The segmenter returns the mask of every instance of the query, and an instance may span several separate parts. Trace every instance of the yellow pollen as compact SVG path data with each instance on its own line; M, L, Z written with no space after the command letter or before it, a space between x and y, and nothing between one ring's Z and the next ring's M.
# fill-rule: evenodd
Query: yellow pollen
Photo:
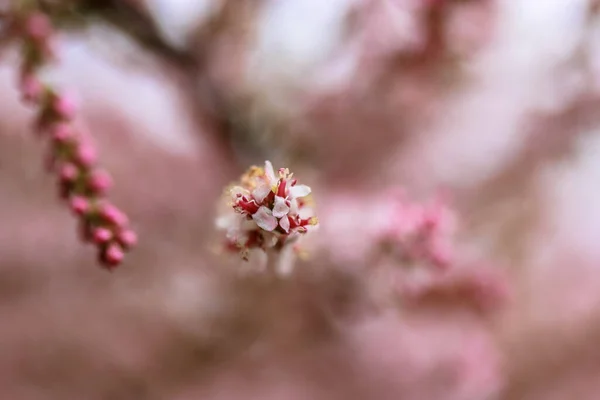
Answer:
M256 166L252 166L241 176L240 181L242 186L248 189L254 189L258 185L258 181L260 178L264 178L265 174L264 168Z

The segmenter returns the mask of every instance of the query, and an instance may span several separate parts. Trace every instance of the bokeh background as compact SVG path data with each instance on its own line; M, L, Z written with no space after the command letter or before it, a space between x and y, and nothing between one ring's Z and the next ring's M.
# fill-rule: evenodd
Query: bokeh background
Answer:
M43 170L44 146L31 132L32 112L21 105L16 87L18 52L13 42L0 42L0 399L173 400L203 399L554 400L600 398L600 245L600 4L594 0L83 0L60 4L59 62L46 73L55 83L78 91L85 120L116 183L112 198L130 214L141 243L112 274L97 267L93 249L78 242L76 223L56 195L56 182ZM371 279L374 226L382 219L381 193L399 186L417 202L446 192L459 217L458 249L470 259L487 260L485 278L496 282L476 295L459 288L432 301L391 307ZM321 226L304 244L311 257L297 263L294 276L276 284L248 271L248 264L214 251L222 235L213 226L222 189L249 166L267 160L288 168L313 189ZM507 288L500 305L490 308L480 306L497 284ZM458 281L464 283L480 272L466 267Z

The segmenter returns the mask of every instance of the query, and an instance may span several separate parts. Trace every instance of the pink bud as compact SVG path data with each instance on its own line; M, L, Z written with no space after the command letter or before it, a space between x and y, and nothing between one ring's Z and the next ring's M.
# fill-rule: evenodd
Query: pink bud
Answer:
M31 38L35 40L42 40L49 37L52 33L52 26L51 22L48 17L44 14L38 11L36 11L30 15L27 19L25 23L25 33Z
M84 143L79 144L76 150L76 154L75 155L76 161L84 167L88 168L92 166L96 162L97 158L97 153L95 148L89 143Z
M111 176L106 171L102 170L94 170L89 178L88 184L90 189L97 193L103 193L107 191L111 187L113 182Z
M53 106L54 111L59 117L63 119L70 120L74 118L77 111L77 105L75 101L72 96L65 94L57 95L54 101Z
M88 199L82 196L73 196L70 201L70 206L72 211L78 215L82 215L84 214L89 210L90 206Z
M31 74L27 74L22 77L20 84L20 88L24 102L33 103L38 102L41 98L43 91L43 87L41 83L35 75Z
M128 223L128 219L126 215L120 210L115 206L109 203L101 204L100 210L100 214L106 221L119 227L125 227Z
M124 253L122 249L118 244L112 243L101 252L100 256L100 260L106 267L110 269L115 267L119 265L122 261L124 257Z
M60 171L60 177L61 181L66 182L73 182L77 177L79 173L78 169L74 164L70 163L65 163L67 164L62 165Z
M93 238L95 243L99 244L103 244L108 242L108 241L112 239L113 234L112 233L109 229L103 227L99 227L93 230Z
M125 249L128 249L133 247L137 244L138 240L137 234L133 231L129 229L123 231L118 234L118 241L122 244Z
M73 129L70 125L63 123L59 123L54 125L52 129L52 137L56 143L66 143L73 135Z

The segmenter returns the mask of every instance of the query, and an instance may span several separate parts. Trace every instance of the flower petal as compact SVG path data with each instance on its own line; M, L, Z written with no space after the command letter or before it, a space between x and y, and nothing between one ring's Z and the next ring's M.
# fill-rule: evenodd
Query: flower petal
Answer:
M273 167L270 161L266 160L268 161L265 161L265 173L268 180L270 186L277 184L278 179L275 174Z
M278 223L277 219L273 216L271 210L264 206L261 206L257 212L252 216L253 219L259 227L267 231L273 231L277 227Z
M290 210L288 214L293 215L294 215L298 214L299 210L298 202L295 198L291 198L290 203Z
M297 198L304 197L310 194L311 193L311 189L309 186L305 185L296 185L292 187L291 187L289 191L289 194L291 198Z
M272 213L274 217L279 218L280 218L287 215L290 210L290 208L286 203L284 198L276 195L274 203L273 211Z
M270 185L265 184L261 184L252 192L252 196L258 204L262 203L263 200L267 197L271 190L271 189Z
M279 226L287 233L289 232L290 226L290 222L288 217L287 215L285 216L279 220Z

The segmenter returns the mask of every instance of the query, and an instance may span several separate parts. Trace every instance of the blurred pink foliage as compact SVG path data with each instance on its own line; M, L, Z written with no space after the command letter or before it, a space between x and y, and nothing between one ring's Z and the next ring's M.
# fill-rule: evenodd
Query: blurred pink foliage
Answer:
M35 114L20 104L20 95L34 101L40 92L37 77L20 75L18 42L1 40L0 90L0 222L0 399L412 399L416 400L565 399L595 400L600 392L597 363L600 214L598 180L599 125L598 3L592 0L521 2L505 0L292 0L284 2L263 0L178 0L44 1L40 3L56 25L56 62L38 77L58 87L73 87L80 95L77 115L61 100L55 111L77 127L85 122L105 171L89 177L94 192L113 186L111 201L121 206L139 235L139 243L114 275L95 268L90 249L80 244L74 224L53 193L53 179L44 172L44 146L30 134ZM309 257L297 260L291 276L275 277L251 269L261 260L242 260L212 251L225 235L213 227L224 187L249 166L267 159L291 168L312 189L320 224L302 243ZM62 181L69 181L81 160L72 160L58 171ZM9 37L4 4L0 3L0 31ZM102 243L116 232L95 229L94 239ZM35 24L31 38L45 37L46 24ZM84 212L89 202L76 196L73 207Z

